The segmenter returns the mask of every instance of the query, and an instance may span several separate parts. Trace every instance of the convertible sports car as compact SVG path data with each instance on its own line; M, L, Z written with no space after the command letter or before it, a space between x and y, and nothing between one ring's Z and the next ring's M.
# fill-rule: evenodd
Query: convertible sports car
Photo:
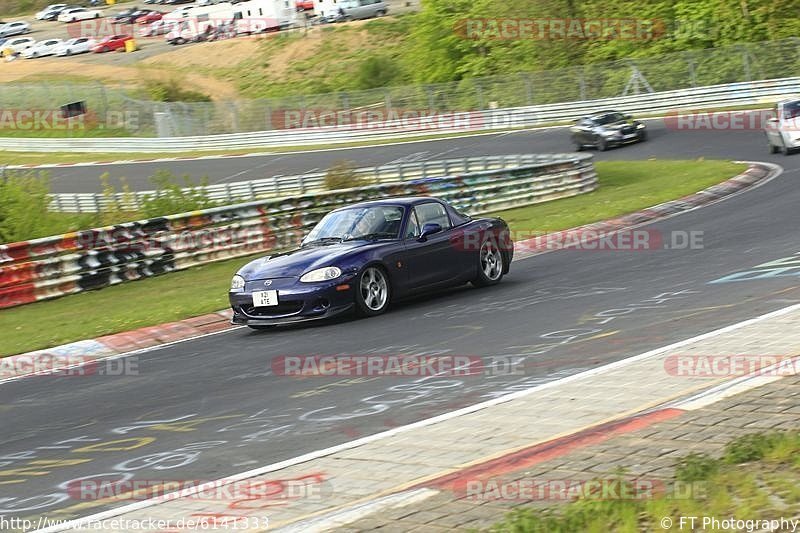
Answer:
M478 287L497 284L508 271L513 257L513 248L507 224L498 218L470 218L439 199L428 197L406 197L363 202L334 210L323 217L295 250L254 260L240 269L232 279L229 298L234 314L231 323L247 325L254 329L264 329L274 325L326 318L353 309L362 317L382 314L393 300L434 289L470 282Z

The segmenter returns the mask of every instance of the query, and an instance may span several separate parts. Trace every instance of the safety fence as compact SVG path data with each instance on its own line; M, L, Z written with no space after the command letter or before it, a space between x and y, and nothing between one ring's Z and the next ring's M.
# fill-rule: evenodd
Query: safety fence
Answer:
M0 309L141 279L206 263L263 252L286 249L297 245L308 230L329 210L357 201L411 195L428 195L441 198L469 214L481 214L514 207L524 206L593 191L597 186L597 178L590 154L571 154L568 158L554 159L548 163L534 164L376 185L245 203L190 213L171 215L0 246Z
M99 123L107 134L141 137L190 137L287 129L303 126L320 118L319 112L367 112L379 117L387 117L396 112L423 110L439 114L539 107L666 92L703 92L704 88L763 80L776 80L800 76L800 38L789 38L767 42L745 43L714 48L677 52L648 57L631 57L609 62L600 62L544 71L469 78L452 82L385 87L366 90L345 90L328 93L294 95L272 98L221 100L210 102L161 102L149 100L146 92L132 84L105 85L57 81L0 84L0 108L5 110L58 109L61 105L78 100L87 102L87 124ZM270 138L257 135L260 144L280 142L280 134ZM136 151L144 150L121 141L121 146ZM646 104L630 111L649 110ZM560 115L570 117L567 105Z
M363 183L375 184L401 182L431 177L447 176L480 171L549 163L572 159L575 154L523 154L515 155L487 156L391 164L374 167L355 168L351 170L353 177L363 179ZM253 180L194 187L198 191L202 191L209 200L230 203L291 196L323 191L326 172L314 172L300 175L281 175ZM51 193L51 210L66 212L99 212L109 205L134 210L141 207L143 201L157 195L158 191L129 191L110 194L96 193Z
M376 142L448 134L461 134L563 123L603 109L610 109L637 114L678 114L683 111L769 103L779 99L797 95L800 90L800 77L793 77L751 82L743 82L674 91L649 93L587 101L558 103L536 106L438 114L433 113L413 118L351 123L340 125L190 137L150 138L129 137L111 138L0 138L0 149L8 150L44 152L56 151L105 152L182 152L202 150L227 150L272 147L279 148Z

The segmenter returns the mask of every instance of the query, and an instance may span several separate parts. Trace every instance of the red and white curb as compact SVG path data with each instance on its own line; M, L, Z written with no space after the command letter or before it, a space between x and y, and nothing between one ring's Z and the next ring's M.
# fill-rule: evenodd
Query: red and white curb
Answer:
M573 433L478 463L396 492L397 498L378 497L326 512L322 511L311 517L286 524L274 524L282 531L327 531L354 521L368 514L390 506L403 506L426 498L451 485L454 479L461 479L466 473L473 474L475 470L519 469L531 464L555 458L577 448L601 442L614 436L645 428L652 424L673 418L690 409L680 408L681 402L688 402L695 397L674 402L619 419L580 429ZM592 369L512 393L406 425L240 473L155 498L140 501L42 529L36 531L47 533L75 529L128 513L155 506L213 488L273 472L374 442L416 429L426 427L502 404L571 382L602 375L638 362L658 357L667 352L722 335L800 310L800 303L775 311ZM725 395L717 394L711 403L721 400ZM753 381L750 388L758 386L759 381ZM753 377L747 376L734 381Z

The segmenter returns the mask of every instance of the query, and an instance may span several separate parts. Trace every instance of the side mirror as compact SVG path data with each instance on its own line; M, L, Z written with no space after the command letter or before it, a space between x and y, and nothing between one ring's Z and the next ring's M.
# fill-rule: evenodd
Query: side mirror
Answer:
M418 239L421 242L426 240L428 236L439 232L443 229L439 224L435 223L426 223L423 227L420 235Z

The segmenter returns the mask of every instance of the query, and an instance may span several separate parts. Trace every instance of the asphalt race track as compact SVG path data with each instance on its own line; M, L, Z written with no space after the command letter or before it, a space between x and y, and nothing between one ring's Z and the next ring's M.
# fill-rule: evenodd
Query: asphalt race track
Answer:
M459 138L360 148L248 157L231 157L215 159L63 167L46 169L51 176L52 192L101 192L100 175L107 171L112 181L124 176L132 190L149 190L154 187L148 179L160 169L168 169L178 175L188 174L194 178L207 176L211 184L257 179L279 175L293 175L327 170L337 160L346 159L355 161L358 166L375 166L385 164L466 157L536 152L551 153L571 152L573 148L566 128L468 136ZM647 120L649 135L652 141L596 154L597 160L614 160L658 158L689 159L700 157L723 159L751 157L782 164L785 156L768 154L763 133L751 131L678 131L666 128L662 120Z
M209 480L282 460L455 409L633 355L796 303L800 300L800 262L795 255L794 268L760 267L757 280L708 283L800 252L797 232L800 227L800 155L787 157L768 155L761 132L678 132L655 128L650 141L597 155L599 159L704 157L772 161L786 168L781 176L762 186L715 204L646 227L670 240L678 232L702 232L702 248L641 251L563 250L518 260L500 286L480 290L466 287L398 305L381 317L363 320L346 318L332 323L261 332L238 329L129 356L128 375L41 376L0 384L0 515L81 517L109 507L68 490L70 480L93 475L96 479ZM284 355L333 355L337 354L518 356L524 359L523 375L359 378L285 377L270 371L273 358ZM570 146L564 130L488 136L347 151L346 157L369 165L421 154L430 159L485 154L563 151ZM197 162L214 180L255 178L269 170L283 174L325 165L342 153L324 153ZM79 187L79 169L59 171L56 184ZM153 170L129 165L121 171L146 175ZM177 172L192 172L192 163L182 163Z

